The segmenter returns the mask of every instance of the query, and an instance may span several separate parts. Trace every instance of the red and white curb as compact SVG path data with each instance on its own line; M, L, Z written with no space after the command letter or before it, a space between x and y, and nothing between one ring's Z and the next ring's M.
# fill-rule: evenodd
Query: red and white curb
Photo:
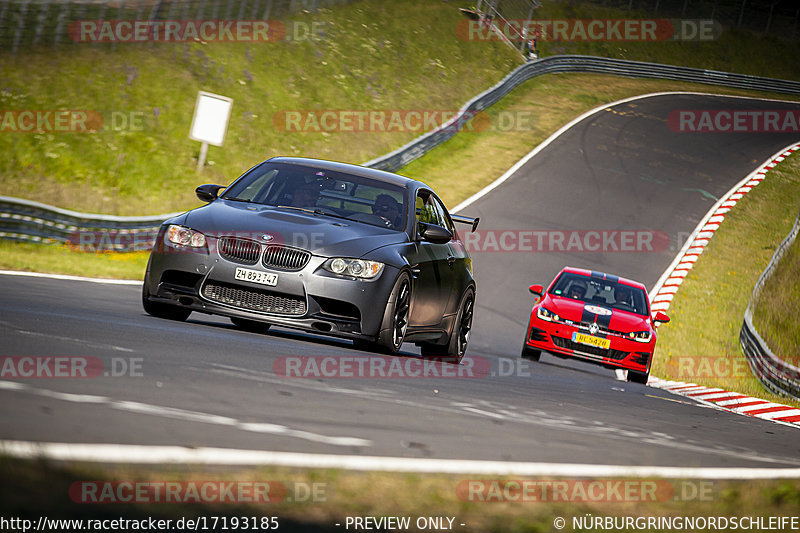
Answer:
M700 256L727 214L741 198L761 182L766 177L766 173L787 157L800 148L800 142L781 151L735 186L707 213L674 261L662 276L651 293L654 294L651 305L651 311L664 311L668 309L673 298L679 287Z
M768 172L790 155L800 149L800 142L788 147L776 154L729 191L707 214L697 227L671 265L665 272L652 291L651 311L666 311L670 306L676 292L729 212L743 196L764 180ZM718 388L711 388L685 382L669 381L651 376L647 384L700 402L714 407L736 413L800 427L800 409Z
M719 388L714 388L678 381L669 381L654 377L650 377L647 385L675 394L686 397L712 407L744 415L781 423L800 428L800 409L772 402Z

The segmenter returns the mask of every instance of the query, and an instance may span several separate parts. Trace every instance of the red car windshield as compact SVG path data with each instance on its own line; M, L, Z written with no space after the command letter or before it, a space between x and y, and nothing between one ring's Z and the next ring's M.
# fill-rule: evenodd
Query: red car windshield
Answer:
M649 311L646 293L643 289L630 286L614 281L595 278L568 272L564 272L559 277L550 291L551 295L579 300L589 303L647 316Z

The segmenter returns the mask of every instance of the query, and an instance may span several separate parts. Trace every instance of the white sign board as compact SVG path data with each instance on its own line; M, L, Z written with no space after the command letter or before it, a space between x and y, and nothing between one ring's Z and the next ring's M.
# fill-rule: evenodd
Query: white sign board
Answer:
M217 146L222 146L228 123L233 102L231 98L226 97L199 90L190 134L190 139Z

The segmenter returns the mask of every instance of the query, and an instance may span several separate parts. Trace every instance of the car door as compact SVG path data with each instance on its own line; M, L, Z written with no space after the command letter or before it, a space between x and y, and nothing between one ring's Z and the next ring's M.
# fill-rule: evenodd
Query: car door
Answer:
M438 244L423 240L419 235L419 223L435 224L446 228L448 219L442 205L430 191L420 190L416 198L415 211L416 219L414 225L415 238L413 250L408 258L414 274L412 295L413 299L410 322L412 328L432 328L439 325L448 307L455 283L452 248L450 243Z

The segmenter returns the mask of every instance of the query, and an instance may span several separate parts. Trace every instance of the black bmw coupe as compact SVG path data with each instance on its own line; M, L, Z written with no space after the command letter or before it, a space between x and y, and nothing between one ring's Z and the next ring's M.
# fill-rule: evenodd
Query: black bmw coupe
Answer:
M459 362L466 350L471 328L476 292L471 260L453 221L477 227L478 219L450 215L439 197L425 183L383 171L349 164L304 158L274 157L250 169L230 185L202 185L195 192L207 204L166 221L160 229L146 271L142 296L145 312L158 317L184 321L193 311L230 317L234 324L244 329L264 331L273 325L349 338L361 347L396 353L404 342L416 342L425 356L443 356Z

